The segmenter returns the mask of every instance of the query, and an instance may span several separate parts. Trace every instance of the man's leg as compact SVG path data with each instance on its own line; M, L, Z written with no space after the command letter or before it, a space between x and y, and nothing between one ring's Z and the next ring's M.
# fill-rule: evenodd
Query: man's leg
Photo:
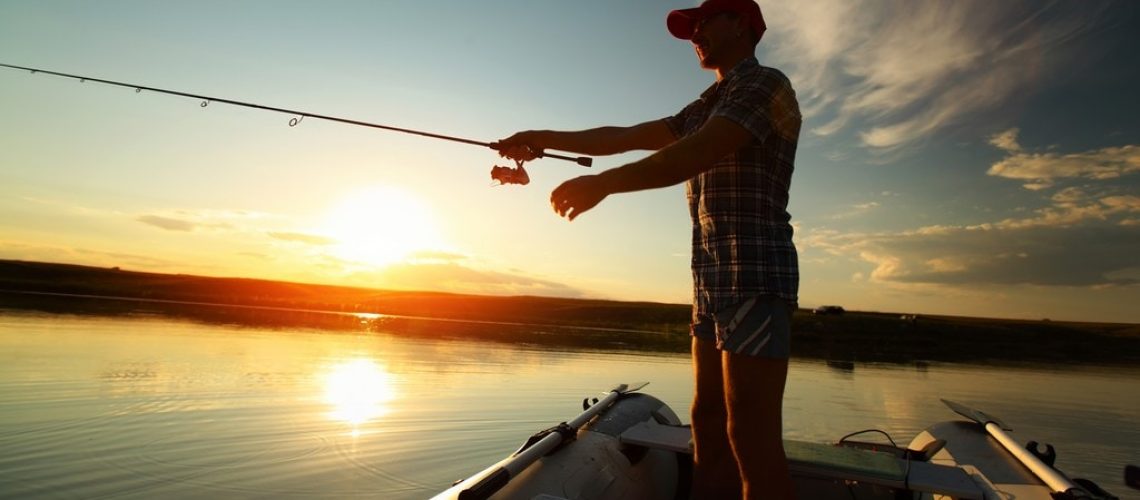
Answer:
M721 353L714 340L703 339L693 336L692 341L692 353L696 379L691 417L694 450L693 455L694 469L691 499L736 499L741 497L741 477L728 438L726 401L722 376Z
M788 367L788 359L758 357L724 351L719 353L722 357L728 424L728 435L743 481L743 498L785 500L794 499L794 490L782 441L782 402Z

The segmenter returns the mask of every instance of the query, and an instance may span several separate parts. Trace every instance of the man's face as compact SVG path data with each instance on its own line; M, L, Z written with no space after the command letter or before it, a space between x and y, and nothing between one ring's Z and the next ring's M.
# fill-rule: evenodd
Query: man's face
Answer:
M696 25L691 41L702 68L709 69L717 69L730 45L741 37L737 35L741 30L739 17L727 12L722 12L706 17Z

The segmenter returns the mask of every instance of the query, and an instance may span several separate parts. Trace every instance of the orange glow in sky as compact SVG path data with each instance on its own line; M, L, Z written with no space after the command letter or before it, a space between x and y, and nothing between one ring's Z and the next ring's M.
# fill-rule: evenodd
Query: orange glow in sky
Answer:
M1140 29L1140 2L899 2L895 9L870 0L759 1L769 25L755 56L792 81L803 119L788 207L800 265L799 306L836 304L855 311L1140 323L1140 103L1133 88L1140 62L1133 33ZM491 165L510 165L489 148L320 120L260 110L0 68L0 259L66 263L149 272L267 279L382 289L692 303L691 222L684 185L612 196L571 224L552 213L549 193L565 180L616 168L644 157L648 150L598 157L590 170L547 158L528 163L530 185L491 187ZM429 132L484 143L527 129L575 130L637 124L673 116L714 84L717 75L701 68L690 42L671 37L664 21L669 10L695 6L699 0L560 2L366 2L323 3L288 0L229 2L57 2L0 2L0 62ZM537 60L520 72L512 64Z

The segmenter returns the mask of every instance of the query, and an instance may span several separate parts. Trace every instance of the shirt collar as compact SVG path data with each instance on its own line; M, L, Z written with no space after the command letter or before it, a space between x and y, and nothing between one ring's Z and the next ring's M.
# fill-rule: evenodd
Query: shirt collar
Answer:
M705 90L700 96L701 100L705 100L712 97L720 87L722 83L727 82L734 78L738 74L760 66L755 56L742 59L738 64L728 71L720 81L716 81Z

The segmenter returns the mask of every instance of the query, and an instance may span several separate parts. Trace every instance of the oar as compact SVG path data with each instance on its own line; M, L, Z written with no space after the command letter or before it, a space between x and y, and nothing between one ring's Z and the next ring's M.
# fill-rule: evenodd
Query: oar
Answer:
M458 490L457 498L461 500L482 500L487 499L533 463L556 448L565 441L572 440L581 426L613 404L623 395L637 391L646 386L648 382L631 384L622 384L607 392L604 397L596 402L571 421L563 423L531 444L537 434L512 455L436 497L437 499L452 498L452 492Z
M982 425L988 433L1044 483L1055 492L1073 494L1075 490L1084 493L1084 490L1075 485L1057 470L1043 462L1026 448L1013 439L1006 431L1013 430L1003 424L1000 420L981 411L946 399L940 400L955 412Z

